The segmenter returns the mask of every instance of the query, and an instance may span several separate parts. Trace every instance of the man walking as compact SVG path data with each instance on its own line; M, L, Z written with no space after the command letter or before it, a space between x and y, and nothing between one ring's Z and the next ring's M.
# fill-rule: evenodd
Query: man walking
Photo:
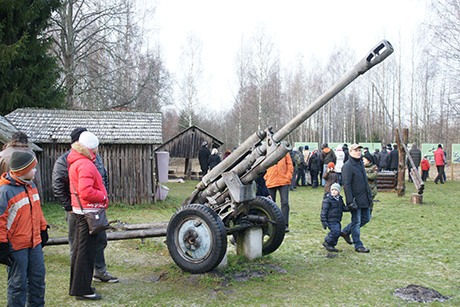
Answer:
M434 181L437 185L439 180L441 181L441 184L444 184L444 180L443 176L445 164L445 155L441 143L440 145L439 143L438 148L434 153L435 163L437 168L438 174Z
M342 231L341 235L348 244L354 244L356 252L365 253L369 253L369 249L364 247L360 237L360 228L369 222L371 218L370 209L372 202L372 198L364 166L361 157L361 152L362 146L357 144L350 145L350 158L344 165L342 169L342 175L343 185L345 192L347 206L350 208L351 214L351 223L346 226ZM351 233L353 241L349 238Z
M202 144L202 146L198 153L198 157L200 166L202 172L202 176L204 176L207 174L209 167L208 158L210 157L211 153L209 149L207 147L208 143L205 140Z

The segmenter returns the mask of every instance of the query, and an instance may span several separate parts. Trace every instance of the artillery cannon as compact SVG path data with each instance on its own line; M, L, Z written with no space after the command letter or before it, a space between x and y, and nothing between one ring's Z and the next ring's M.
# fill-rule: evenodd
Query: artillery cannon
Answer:
M348 74L343 77L305 109L274 134L272 127L256 132L247 139L229 156L204 176L190 196L182 202L181 207L170 219L166 232L168 249L175 263L184 270L193 273L202 273L212 270L222 261L227 249L227 235L231 235L251 227L261 227L263 232L262 253L267 254L274 252L283 243L285 232L285 225L283 216L280 209L272 200L262 197L256 197L256 189L254 181L257 177L284 157L292 147L283 139L359 76L388 57L394 50L389 41L383 40L360 61L355 66Z

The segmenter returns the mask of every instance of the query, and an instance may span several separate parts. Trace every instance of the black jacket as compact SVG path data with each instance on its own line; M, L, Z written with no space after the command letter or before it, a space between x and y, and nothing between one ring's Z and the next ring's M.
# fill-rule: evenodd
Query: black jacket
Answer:
M372 198L365 170L363 163L361 159L356 159L350 156L349 160L345 163L342 169L342 180L345 193L346 201L347 205L348 205L354 202L356 203L359 209L365 208L369 208L372 202Z
M221 157L217 154L213 155L210 155L208 159L208 163L209 167L210 170L214 168L215 166L221 162Z
M379 170L388 170L389 168L390 157L389 153L385 150L382 150L379 154L379 159L378 166Z
M53 168L52 177L52 186L54 195L59 201L64 210L68 211L72 211L71 201L71 197L69 184L69 180L67 158L70 152L69 150L58 158L55 163ZM102 177L104 185L108 193L109 189L108 174L103 164L102 159L98 154L96 156L95 164L98 170Z
M421 162L422 158L421 150L419 148L413 147L409 150L409 153L416 167L419 167ZM410 165L409 159L407 164Z
M322 223L341 222L343 213L343 211L348 211L348 209L344 204L342 196L340 195L336 198L332 197L331 193L326 193L323 199L320 218Z
M209 149L205 146L204 146L199 150L198 154L198 158L200 166L202 170L208 170L209 166L208 161L208 159L211 154Z
M389 168L398 170L399 160L399 153L397 149L393 149L390 153L390 164Z
M320 162L320 160L317 153L314 153L310 158L308 165L308 170L313 171L318 171L322 170L322 166Z

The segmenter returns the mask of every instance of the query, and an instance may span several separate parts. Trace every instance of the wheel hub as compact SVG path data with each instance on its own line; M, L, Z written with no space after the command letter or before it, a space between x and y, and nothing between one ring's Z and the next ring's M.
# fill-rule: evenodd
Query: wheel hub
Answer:
M186 248L194 251L200 247L200 243L197 239L199 236L197 232L191 229L188 229L184 235L183 240Z

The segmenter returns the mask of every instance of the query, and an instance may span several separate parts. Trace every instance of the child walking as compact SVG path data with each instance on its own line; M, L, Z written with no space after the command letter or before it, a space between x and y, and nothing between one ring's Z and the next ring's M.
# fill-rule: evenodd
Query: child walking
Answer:
M322 225L324 229L330 228L330 231L323 242L323 246L329 251L332 252L339 252L335 247L341 234L341 225L340 223L342 219L343 211L349 211L345 205L342 196L340 195L341 189L340 185L334 182L331 186L331 192L324 195L322 206L321 214L320 216Z
M48 240L47 223L44 218L37 189L32 180L35 174L37 161L34 155L25 151L14 151L10 159L10 172L2 174L0 181L0 263L7 265L8 279L8 287L7 294L8 306L25 306L27 301L27 306L44 306L45 288L45 268L42 248Z

